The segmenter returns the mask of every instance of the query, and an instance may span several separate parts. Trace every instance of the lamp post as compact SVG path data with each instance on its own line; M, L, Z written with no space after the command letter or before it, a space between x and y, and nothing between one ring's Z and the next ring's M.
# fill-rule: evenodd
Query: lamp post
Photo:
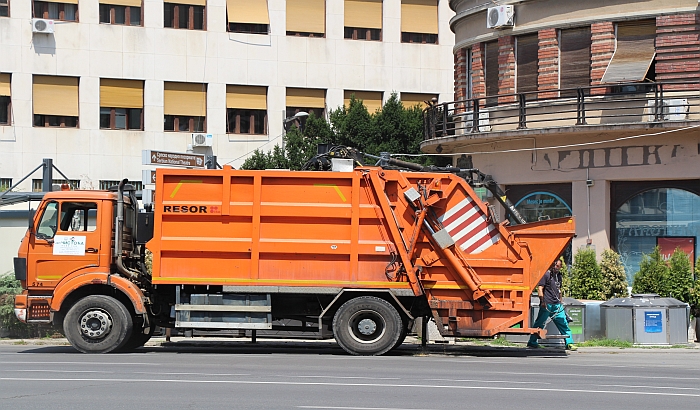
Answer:
M283 119L283 128L284 132L281 147L284 152L284 138L286 137L287 129L288 125L295 121L299 120L300 124L300 128L303 132L302 120L309 116L309 113L303 111L299 111L294 115Z

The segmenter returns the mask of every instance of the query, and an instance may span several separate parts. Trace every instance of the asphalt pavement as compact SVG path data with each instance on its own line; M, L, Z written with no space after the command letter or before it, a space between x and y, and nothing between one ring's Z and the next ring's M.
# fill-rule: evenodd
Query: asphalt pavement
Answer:
M383 357L355 357L347 354L331 341L259 340L255 345L245 340L175 339L170 344L156 341L131 353L88 355L79 353L62 340L36 340L25 344L9 341L0 342L0 409L161 409L340 409L344 410L445 409L606 409L696 409L700 394L700 348L648 349L581 348L577 353L556 349L432 344L423 350L419 344L409 343Z

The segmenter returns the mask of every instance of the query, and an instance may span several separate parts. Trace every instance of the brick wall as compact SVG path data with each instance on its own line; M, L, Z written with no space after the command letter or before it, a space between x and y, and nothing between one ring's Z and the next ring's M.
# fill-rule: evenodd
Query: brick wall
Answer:
M538 40L539 44L538 57L538 84L539 98L552 98L558 96L558 92L545 92L548 90L556 90L559 86L559 54L557 29L546 29L538 32Z
M503 36L498 38L498 48L499 54L498 58L499 70L498 95L515 94L515 36ZM516 101L515 95L500 97L498 99L499 103L506 103Z
M468 66L467 65L467 48L462 48L457 51L454 56L454 100L458 101L466 99L467 95L467 88L468 84L467 73Z
M601 23L593 23L591 26L591 85L595 86L601 84L601 80L612 57L615 49L615 28L613 22L603 22ZM600 88L591 90L591 94L604 94L607 89Z
M484 48L483 43L477 43L472 45L472 98L481 98L485 97L486 91L484 67Z
M687 14L683 15L660 16L656 18L657 31L656 44L656 81L661 82L665 81L684 80L695 81L700 80L700 14ZM700 89L699 84L684 84L682 85L666 86L667 89Z

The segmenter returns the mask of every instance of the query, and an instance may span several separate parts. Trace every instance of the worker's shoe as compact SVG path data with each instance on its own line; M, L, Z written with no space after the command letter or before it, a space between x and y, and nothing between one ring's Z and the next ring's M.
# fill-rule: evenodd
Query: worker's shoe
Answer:
M573 351L577 351L578 349L578 347L574 344L570 344L566 345L566 350Z

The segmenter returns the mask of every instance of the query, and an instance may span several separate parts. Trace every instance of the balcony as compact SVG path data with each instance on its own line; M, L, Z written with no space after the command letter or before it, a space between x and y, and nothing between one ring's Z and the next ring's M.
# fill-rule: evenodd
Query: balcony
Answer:
M424 110L424 139L420 148L427 153L450 153L471 144L495 141L500 139L542 135L562 136L566 135L591 136L625 131L680 128L700 125L700 82L660 83L635 83L552 90L493 96L436 104Z

